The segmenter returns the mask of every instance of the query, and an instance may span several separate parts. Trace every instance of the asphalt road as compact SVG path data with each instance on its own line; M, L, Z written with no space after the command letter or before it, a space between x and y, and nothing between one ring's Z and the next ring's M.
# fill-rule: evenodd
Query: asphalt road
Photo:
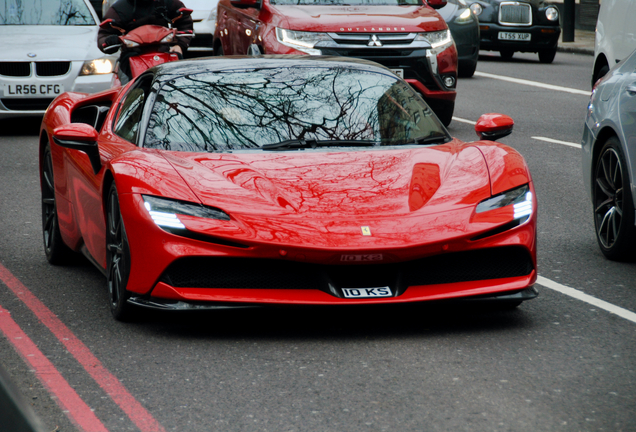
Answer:
M380 308L281 308L181 314L143 313L136 322L125 324L114 321L109 313L104 277L86 261L67 267L50 267L44 256L41 237L37 151L38 121L0 121L0 313L9 313L13 320L36 345L52 365L42 381L33 373L28 354L20 355L6 338L0 336L0 362L49 430L81 430L48 389L58 371L105 430L258 431L634 431L636 425L636 323L588 303L537 284L541 296L514 311L502 312L485 308L432 305ZM476 140L472 124L482 113L499 112L512 116L516 122L513 134L502 141L521 151L531 167L539 202L539 275L630 311L636 312L636 263L611 263L600 254L594 236L591 207L581 180L581 149L531 138L541 137L579 144L589 96L505 81L481 74L494 74L590 92L592 57L558 52L554 65L540 65L536 55L517 54L507 63L496 56L481 56L476 77L459 81L457 106L450 133L464 140ZM60 326L71 331L58 340ZM38 306L36 315L25 303Z

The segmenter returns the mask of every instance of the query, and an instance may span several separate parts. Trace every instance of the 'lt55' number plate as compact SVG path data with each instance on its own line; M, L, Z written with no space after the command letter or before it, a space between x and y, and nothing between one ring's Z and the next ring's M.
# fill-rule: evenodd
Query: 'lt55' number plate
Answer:
M376 287L372 288L343 288L342 290L345 298L371 298L390 297L393 295L389 287Z

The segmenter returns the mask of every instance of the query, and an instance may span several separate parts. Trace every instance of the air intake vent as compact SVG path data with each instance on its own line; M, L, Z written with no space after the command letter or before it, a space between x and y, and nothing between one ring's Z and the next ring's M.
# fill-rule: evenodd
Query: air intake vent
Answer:
M36 62L36 74L39 76L59 76L67 74L69 72L71 63L69 62Z
M46 110L49 105L53 100L53 98L18 98L14 99L8 98L0 99L0 101L8 110L21 111L42 111Z
M0 62L0 75L15 77L25 77L30 76L31 72L30 62Z

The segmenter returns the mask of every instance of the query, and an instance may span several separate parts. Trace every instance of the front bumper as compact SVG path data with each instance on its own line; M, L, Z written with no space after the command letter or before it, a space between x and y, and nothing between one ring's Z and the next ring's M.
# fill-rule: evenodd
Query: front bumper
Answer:
M473 230L451 237L439 234L439 240L418 245L355 250L297 246L247 241L239 238L225 239L208 234L190 237L172 234L156 226L147 214L140 196L136 194L120 194L120 201L132 255L129 287L135 304L166 309L181 309L200 304L215 306L282 304L311 305L330 305L414 302L484 296L498 296L516 293L530 287L536 280L536 213L520 225L502 232L489 228L486 232ZM366 288L391 287L392 297L353 299L344 297L342 288ZM346 264L344 258L355 258L355 264ZM380 261L372 258L380 254Z
M526 52L537 52L543 50L556 49L561 31L560 26L505 26L494 23L480 23L480 49L497 51L506 49L515 51ZM531 37L530 41L521 41L499 40L499 32L514 33L530 33Z
M70 91L84 93L96 93L107 89L111 87L112 74L78 76L84 62L73 62L70 71L64 75L42 77L32 74L28 76L0 76L0 118L42 116L50 104L62 91L55 94L43 95L27 95L5 94L6 84L14 86L20 85L38 89L58 85L64 91Z

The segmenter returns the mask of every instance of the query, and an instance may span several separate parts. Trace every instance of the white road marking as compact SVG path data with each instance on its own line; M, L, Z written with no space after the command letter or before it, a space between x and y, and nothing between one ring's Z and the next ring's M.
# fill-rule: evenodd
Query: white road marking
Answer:
M591 95L591 90L587 91L566 87L557 86L535 81L526 80L514 78L492 74L476 71L474 76L476 76L494 79L530 86L538 87L543 89L559 91L574 94L584 95L590 97Z
M475 125L476 123L477 122L473 121L456 117L452 117L453 120L456 121L469 124Z
M630 311L614 305L605 301L596 298L583 292L566 286L553 281L541 276L538 276L537 283L547 288L554 290L602 309L619 316L632 322L636 323L636 313Z
M581 149L581 145L576 143L569 142L543 137L530 137L534 139L547 142L559 144L576 148Z

